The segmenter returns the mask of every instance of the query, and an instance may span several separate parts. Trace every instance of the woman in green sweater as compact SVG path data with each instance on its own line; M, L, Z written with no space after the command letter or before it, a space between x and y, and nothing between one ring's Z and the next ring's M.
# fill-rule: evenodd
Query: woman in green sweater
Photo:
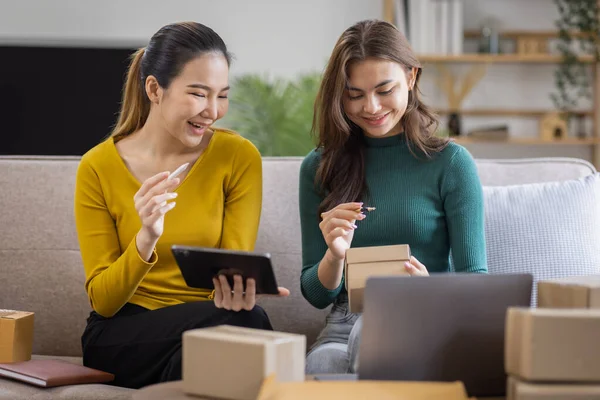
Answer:
M314 306L322 309L333 303L326 326L307 356L307 373L337 373L354 372L361 325L359 315L349 312L343 277L343 262L346 250L351 247L409 244L414 257L404 266L410 275L451 272L450 251L455 272L487 273L484 230L484 210L482 189L473 159L463 147L434 135L437 119L419 99L418 84L422 69L405 37L392 24L374 20L359 22L345 31L338 40L325 71L315 105L313 129L318 135L318 147L304 158L300 173L300 206L303 266L301 276L301 289L304 297ZM376 210L367 214L359 212L361 206L375 206Z

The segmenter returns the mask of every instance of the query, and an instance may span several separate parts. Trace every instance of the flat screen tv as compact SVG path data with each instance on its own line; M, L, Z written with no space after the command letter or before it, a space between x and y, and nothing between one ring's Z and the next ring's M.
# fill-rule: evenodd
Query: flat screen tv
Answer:
M0 155L81 155L106 137L115 123L120 105L122 88L130 57L134 49L118 48L53 47L17 46L0 46Z

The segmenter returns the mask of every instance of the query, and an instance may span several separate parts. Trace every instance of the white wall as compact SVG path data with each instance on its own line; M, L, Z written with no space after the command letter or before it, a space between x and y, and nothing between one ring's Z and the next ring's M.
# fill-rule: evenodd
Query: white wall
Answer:
M236 57L232 70L233 75L251 72L289 77L308 71L321 71L336 40L343 30L358 20L383 17L383 0L101 0L0 0L0 44L49 44L129 47L145 45L152 34L164 24L181 20L195 20L211 26L222 36ZM486 76L465 101L464 107L540 108L549 110L552 106L549 95L554 89L554 65L534 64L515 65L499 64L489 66ZM553 0L466 0L464 20L467 29L477 29L484 18L490 16L498 17L502 29L552 30L558 14ZM522 146L484 144L467 146L476 157L512 157L553 155L591 158L590 146ZM463 122L466 130L488 124L508 122L514 136L537 136L537 120L520 118L466 118ZM428 103L443 108L447 106L443 96L434 84L435 69L427 65L423 75L422 90ZM469 66L452 66L454 72L466 74Z
M337 39L343 30L358 20L370 18L383 18L383 0L160 0L0 0L0 44L83 44L93 46L113 46L124 47L145 45L153 33L162 26L175 21L194 20L208 25L221 35L236 58L231 74L254 72L285 76L292 76L300 72L317 70L321 71Z

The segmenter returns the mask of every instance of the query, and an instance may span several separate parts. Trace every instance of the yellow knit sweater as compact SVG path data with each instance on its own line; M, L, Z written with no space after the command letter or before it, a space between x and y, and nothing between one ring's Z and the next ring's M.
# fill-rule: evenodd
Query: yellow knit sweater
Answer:
M111 317L128 302L152 309L188 302L208 299L211 289L193 289L187 286L169 248L175 244L230 249L253 250L257 234L262 200L262 166L260 154L253 144L237 134L224 130L216 130L207 148L191 168L177 189L177 206L165 216L164 231L157 244L149 263L140 258L134 238L141 227L141 221L135 209L133 197L142 185L126 167L111 138L93 148L82 157L77 173L74 210L79 243L86 276L85 287L94 310L104 317Z

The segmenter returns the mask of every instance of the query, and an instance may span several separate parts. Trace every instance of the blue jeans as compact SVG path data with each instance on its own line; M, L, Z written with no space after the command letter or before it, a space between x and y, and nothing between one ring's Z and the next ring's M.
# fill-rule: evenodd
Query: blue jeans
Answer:
M307 356L306 363L306 374L352 373L356 373L358 365L358 353L362 323L362 317L358 314L353 314L348 311L348 305L347 296L345 293L338 296L326 319L326 325L311 348Z

